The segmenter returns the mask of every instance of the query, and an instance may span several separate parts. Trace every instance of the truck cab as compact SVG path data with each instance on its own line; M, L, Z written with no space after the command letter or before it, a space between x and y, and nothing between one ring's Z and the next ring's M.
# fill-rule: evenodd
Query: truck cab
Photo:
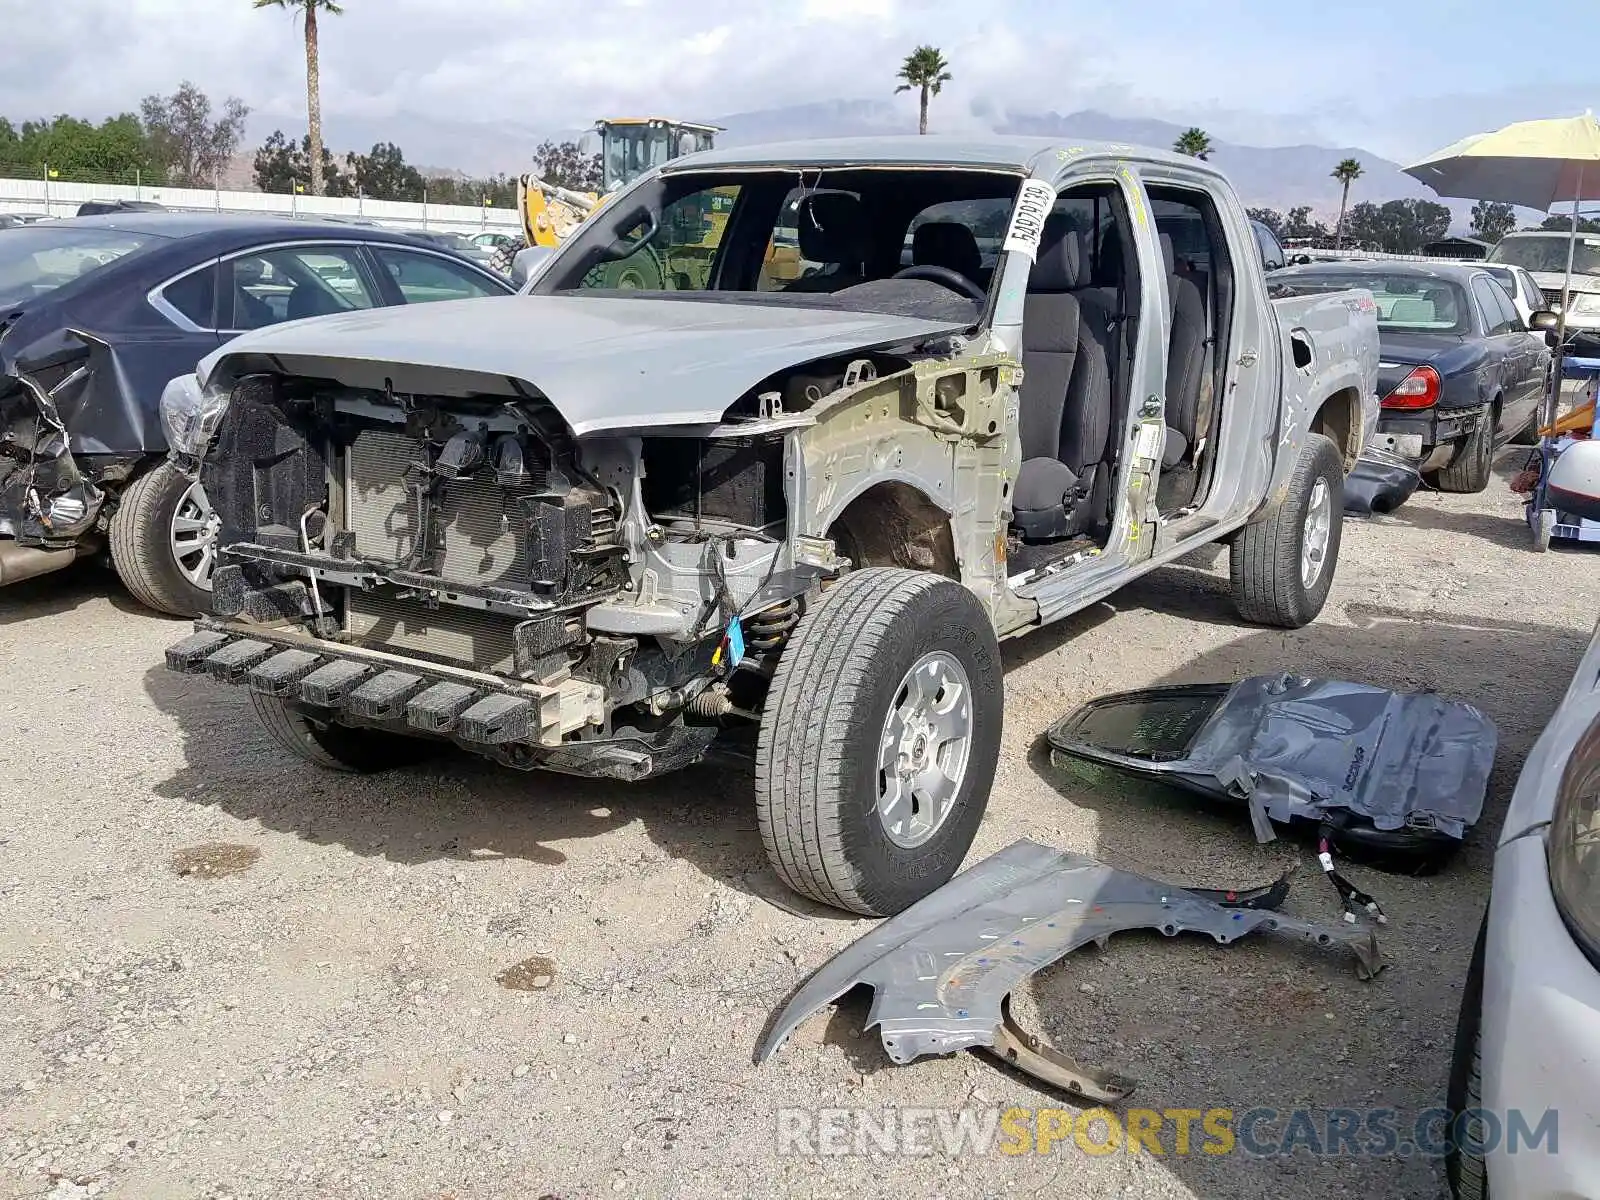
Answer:
M1373 298L1360 290L1271 300L1254 231L1226 177L1197 159L1117 145L911 137L737 148L666 162L617 192L561 246L524 296L248 334L207 359L165 415L223 517L215 610L167 654L170 667L246 685L281 744L326 766L385 761L410 738L442 738L512 766L631 780L678 768L754 732L757 819L776 871L799 892L857 913L897 912L949 879L973 840L996 768L1003 703L999 640L1029 635L1208 543L1228 544L1234 599L1244 619L1292 628L1316 619L1335 576L1344 481L1376 419L1377 335ZM804 269L775 272L771 252L790 229Z

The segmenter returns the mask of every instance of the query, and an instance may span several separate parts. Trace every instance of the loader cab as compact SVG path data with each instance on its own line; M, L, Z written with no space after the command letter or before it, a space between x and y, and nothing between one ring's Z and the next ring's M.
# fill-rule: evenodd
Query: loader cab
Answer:
M713 148L715 134L721 131L719 127L654 117L602 119L596 122L595 129L601 140L602 186L603 192L611 192L629 183L639 175L680 156Z

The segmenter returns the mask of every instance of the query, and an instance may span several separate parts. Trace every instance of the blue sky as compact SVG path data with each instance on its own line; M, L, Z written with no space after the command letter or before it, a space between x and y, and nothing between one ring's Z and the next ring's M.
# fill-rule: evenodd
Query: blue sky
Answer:
M1346 0L1338 4L1275 3L1270 0L1056 0L745 0L733 5L679 0L588 0L567 4L528 0L345 0L345 16L325 19L322 45L324 109L331 142L360 141L379 128L400 142L470 125L542 130L579 129L600 113L644 109L701 118L821 100L878 99L897 104L914 120L914 101L891 95L897 59L920 41L939 45L956 76L934 107L936 128L972 131L991 119L973 113L1099 110L1202 125L1222 140L1259 144L1356 145L1397 160L1414 157L1472 132L1526 117L1574 112L1600 103L1588 52L1539 53L1547 20L1561 26L1560 46L1600 45L1600 12L1586 3L1522 16L1480 2ZM136 106L139 98L189 77L214 94L239 93L256 111L251 136L304 121L303 66L296 27L282 12L253 10L244 0L0 0L6 47L0 54L0 111L15 118L53 112L103 113Z

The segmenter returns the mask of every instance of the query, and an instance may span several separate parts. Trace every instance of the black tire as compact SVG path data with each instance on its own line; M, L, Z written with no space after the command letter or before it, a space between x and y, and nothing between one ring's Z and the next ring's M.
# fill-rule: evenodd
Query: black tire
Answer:
M1527 424L1510 439L1510 444L1520 446L1533 446L1538 444L1540 439L1538 435L1540 412L1538 407L1529 417Z
M758 824L769 859L781 878L795 891L835 907L877 917L900 912L944 884L957 872L982 820L997 763L1003 715L1003 676L997 640L989 617L972 593L958 583L928 573L889 568L868 568L849 573L805 613L780 660L768 694L759 733L756 766ZM967 765L947 814L922 844L908 848L892 840L877 812L880 789L879 753L886 721L913 664L938 651L956 661L966 675L971 701Z
M1325 603L1335 573L1342 529L1344 471L1342 458L1331 440L1321 434L1309 433L1301 450L1285 498L1269 515L1241 529L1230 546L1231 587L1236 608L1245 621L1287 628L1299 628L1315 619ZM1325 486L1332 506L1326 546L1320 571L1309 588L1303 583L1301 559L1311 501L1319 481Z
M1477 937L1462 996L1446 1098L1447 1106L1452 1115L1452 1145L1445 1158L1446 1175L1454 1200L1488 1200L1490 1193L1485 1161L1481 1155L1482 1130L1476 1119L1462 1116L1482 1108L1481 1016L1487 916Z
M364 774L413 765L437 753L437 746L428 740L403 736L380 730L350 727L316 721L308 713L282 699L252 692L251 698L260 723L276 743L308 762L328 770Z
M1450 464L1436 472L1435 484L1441 491L1462 494L1476 494L1486 489L1491 478L1494 450L1495 414L1492 408L1485 411L1477 429L1462 440Z
M167 461L140 476L122 495L110 523L110 550L115 571L134 598L147 607L172 616L189 617L211 610L211 592L195 585L182 571L170 545L172 522L180 502L193 482Z

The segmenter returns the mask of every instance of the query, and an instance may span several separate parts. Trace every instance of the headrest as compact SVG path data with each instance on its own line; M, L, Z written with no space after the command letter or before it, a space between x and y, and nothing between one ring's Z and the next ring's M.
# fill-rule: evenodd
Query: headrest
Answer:
M1081 233L1071 228L1066 217L1058 214L1047 218L1043 227L1037 258L1028 278L1028 292L1039 293L1066 292L1078 288L1081 265Z
M970 280L977 282L982 271L982 260L974 234L966 225L948 221L932 221L918 226L913 236L912 256L913 264L921 266L941 266L955 271Z
M798 215L798 242L802 257L811 262L842 265L859 268L866 257L867 236L863 205L857 197L843 192L827 192L807 196L800 204Z
M1177 269L1175 249L1172 237L1169 233L1162 232L1159 236L1161 251L1166 275L1171 276L1175 274Z

